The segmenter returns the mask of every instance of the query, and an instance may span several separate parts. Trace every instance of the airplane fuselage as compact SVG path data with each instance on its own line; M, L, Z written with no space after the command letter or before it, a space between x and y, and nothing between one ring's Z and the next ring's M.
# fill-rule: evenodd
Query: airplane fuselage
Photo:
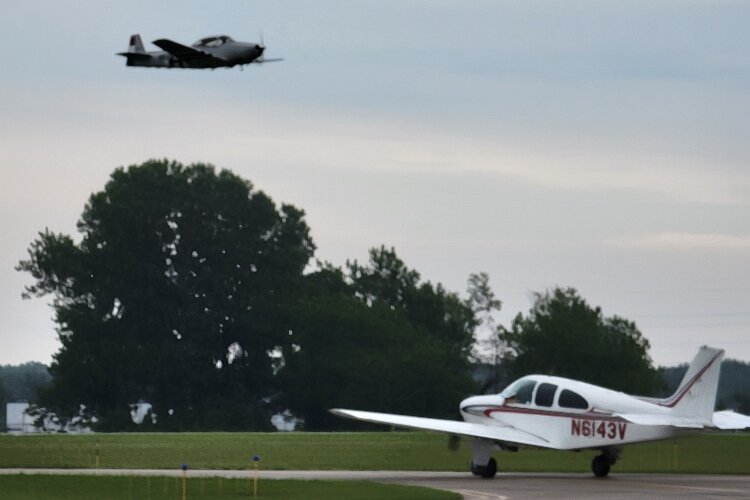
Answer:
M263 55L263 47L256 44L240 42L234 42L215 49L205 48L204 51L216 56L217 60L203 60L193 61L181 59L165 51L147 51L144 56L128 57L127 66L170 68L201 69L224 67L232 67L238 65L250 64Z
M476 415L462 411L463 418L467 422L516 428L523 428L526 433L542 439L552 447L563 450L596 449L607 447L618 447L624 444L673 438L678 435L678 431L670 427L646 426L629 422L622 418L596 412L576 412L544 409L524 408L513 405L505 405L488 409L486 415Z
M466 422L519 429L548 443L550 447L567 450L594 448L618 447L624 444L672 438L680 432L672 427L637 424L626 420L616 414L646 413L651 414L666 414L669 410L658 404L619 392L564 378L539 375L532 375L519 380L514 385L533 380L534 385L526 397L519 401L501 394L493 395L471 396L460 403L460 412Z

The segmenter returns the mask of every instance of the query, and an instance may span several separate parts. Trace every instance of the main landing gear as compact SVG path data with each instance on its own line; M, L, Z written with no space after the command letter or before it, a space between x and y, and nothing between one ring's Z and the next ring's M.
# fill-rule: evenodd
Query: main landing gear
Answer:
M474 461L471 462L471 471L473 475L488 479L492 478L496 475L497 469L497 464L494 458L491 457L487 463L487 464L483 466L479 465L475 465Z
M602 454L595 456L592 461L591 467L592 471L596 477L606 477L610 471L610 467L616 463L617 459L617 455L603 451Z

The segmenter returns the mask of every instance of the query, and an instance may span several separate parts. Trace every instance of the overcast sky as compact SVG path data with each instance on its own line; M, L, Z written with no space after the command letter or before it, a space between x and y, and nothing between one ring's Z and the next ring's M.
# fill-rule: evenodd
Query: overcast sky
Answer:
M304 208L318 248L317 257L341 266L347 258L365 259L370 246L390 245L426 279L463 293L470 272L487 271L503 309L498 321L507 325L516 313L530 309L530 293L558 285L576 287L591 304L635 321L652 345L651 356L659 366L687 362L702 343L726 349L728 358L750 359L750 2L728 1L382 1L172 1L32 0L4 5L0 17L0 235L0 363L49 362L58 345L48 298L21 301L21 291L31 278L13 270L37 232L46 228L72 234L89 194L102 189L113 168L165 157L187 163L202 161L235 171L277 200ZM284 57L284 62L231 70L206 71L129 68L115 52L126 50L130 33L140 33L145 43L164 37L188 44L206 35L226 34L243 41L257 41L262 31L269 57Z

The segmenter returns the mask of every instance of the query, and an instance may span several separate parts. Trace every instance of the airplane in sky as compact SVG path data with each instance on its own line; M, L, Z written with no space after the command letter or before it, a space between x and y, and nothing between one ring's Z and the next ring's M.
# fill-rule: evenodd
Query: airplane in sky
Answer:
M714 412L721 362L725 351L703 346L695 356L675 393L663 399L629 395L583 382L554 376L528 375L514 382L499 394L472 396L460 402L460 412L464 422L343 409L329 410L335 415L371 422L440 432L473 438L471 472L478 477L493 478L498 467L491 453L495 450L517 451L519 447L534 447L576 451L586 449L601 450L592 460L592 471L596 477L605 477L621 455L623 445L640 442L673 438L686 432L707 429L742 429L750 427L750 417L729 410Z
M167 39L159 39L151 42L163 50L159 51L146 51L139 34L133 34L130 38L128 51L116 53L127 58L126 65L131 66L169 68L214 69L220 67L231 67L253 63L274 62L284 60L279 58L267 59L263 57L265 45L252 43L235 41L227 35L212 36L200 39L191 46L184 45Z

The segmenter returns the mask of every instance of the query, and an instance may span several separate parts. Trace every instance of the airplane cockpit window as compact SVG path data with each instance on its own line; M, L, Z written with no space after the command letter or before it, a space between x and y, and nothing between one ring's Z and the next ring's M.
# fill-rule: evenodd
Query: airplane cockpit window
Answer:
M535 399L535 403L537 406L550 407L552 406L555 394L557 390L557 385L552 384L548 383L541 383L537 389Z
M583 397L576 393L567 389L563 389L560 394L558 403L560 407L570 408L575 409L589 409L589 404Z
M234 41L228 36L221 35L223 36L217 36L204 38L196 42L193 46L196 47L204 47L213 48L218 47L228 42Z
M527 378L520 379L504 390L501 394L505 399L506 403L515 403L526 404L531 402L533 391L536 384L536 380Z

